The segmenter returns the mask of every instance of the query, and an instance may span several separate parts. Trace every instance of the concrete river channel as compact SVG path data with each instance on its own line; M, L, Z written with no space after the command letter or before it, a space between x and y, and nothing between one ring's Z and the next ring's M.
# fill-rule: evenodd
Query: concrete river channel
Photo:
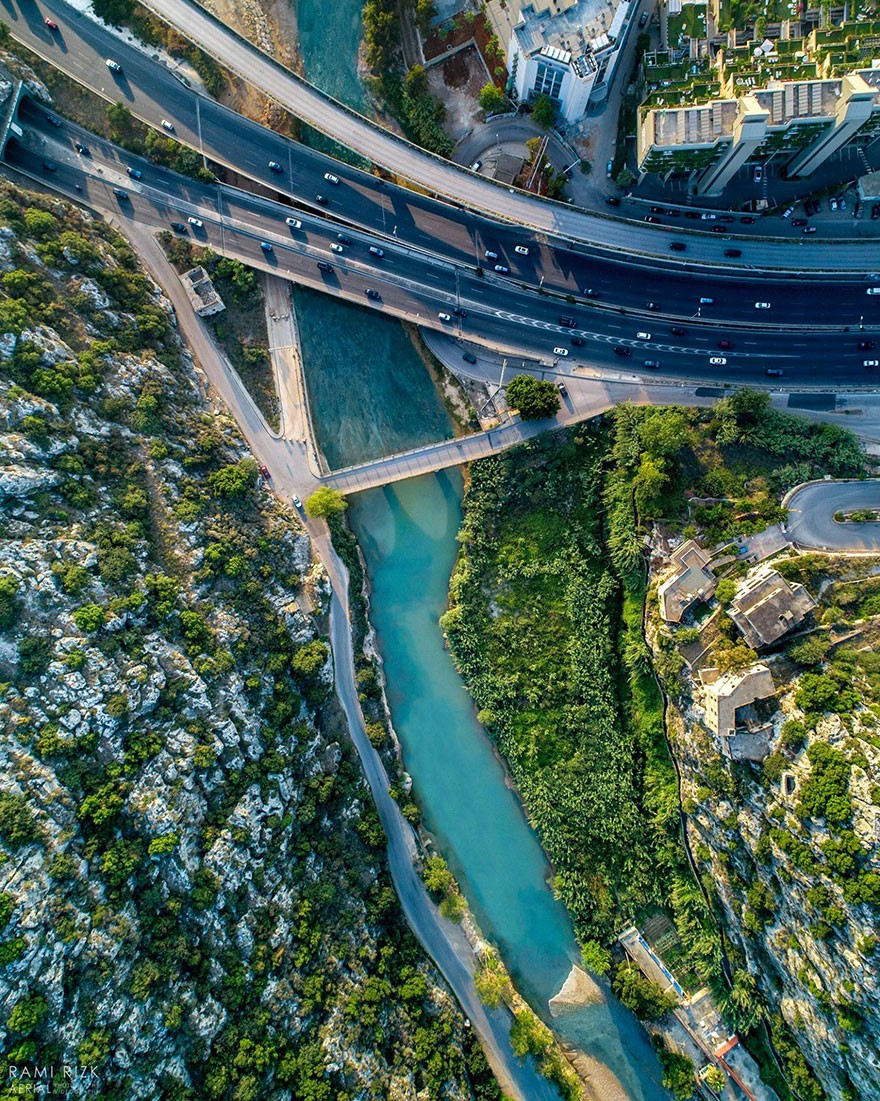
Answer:
M363 552L372 589L370 614L382 656L392 717L426 825L454 873L484 935L497 946L520 991L564 1042L577 1048L591 1065L601 1101L652 1101L668 1096L660 1084L661 1072L648 1038L634 1017L603 988L594 1005L577 1003L552 1016L548 1005L568 980L570 990L581 958L567 913L548 885L550 867L500 761L444 645L438 621L446 606L448 582L457 550L456 536L461 519L462 478L458 471L446 471L353 496L348 515ZM331 466L337 467L451 435L452 425L421 360L398 323L318 294L295 292L308 386L321 451ZM581 983L595 994L598 989L584 976Z

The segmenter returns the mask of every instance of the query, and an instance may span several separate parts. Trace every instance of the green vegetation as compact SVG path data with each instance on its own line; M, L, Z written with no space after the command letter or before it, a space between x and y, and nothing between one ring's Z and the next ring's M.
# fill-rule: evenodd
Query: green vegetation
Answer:
M550 98L546 95L542 94L537 97L532 105L531 117L535 123L545 129L549 129L555 125L557 114L556 106Z
M494 84L488 83L481 90L478 97L478 101L481 108L487 116L497 114L504 111L510 106L506 97Z
M544 419L554 415L558 411L560 403L559 391L552 382L536 379L533 375L521 374L511 379L506 388L507 401L512 408L517 409L524 420Z
M612 986L615 994L622 1003L643 1020L657 1020L672 1010L678 1004L675 995L664 993L658 984L644 976L636 964L627 962L617 967L614 972Z
M321 486L312 494L308 497L305 503L305 511L310 518L328 519L332 516L343 512L348 507L348 503L341 492L329 486Z

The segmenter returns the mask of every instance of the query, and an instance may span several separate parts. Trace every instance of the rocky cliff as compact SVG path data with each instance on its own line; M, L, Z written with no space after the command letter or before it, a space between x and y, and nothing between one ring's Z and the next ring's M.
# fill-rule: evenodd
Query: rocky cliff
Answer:
M27 1080L46 1066L79 1068L68 1095L144 1098L492 1098L500 1095L458 1011L403 923L384 863L384 837L332 698L332 658L320 632L327 588L297 518L271 495L227 417L209 415L177 337L171 308L114 231L65 205L0 188L0 1019L9 1079Z

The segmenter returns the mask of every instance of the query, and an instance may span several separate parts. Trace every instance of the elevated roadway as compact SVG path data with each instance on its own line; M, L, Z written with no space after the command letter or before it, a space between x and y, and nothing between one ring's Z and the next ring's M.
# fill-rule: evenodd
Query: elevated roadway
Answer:
M855 325L806 332L807 316L799 317L801 329L752 321L774 311L755 311L751 299L726 296L712 310L698 302L702 284L680 289L665 310L650 313L580 298L572 302L539 293L509 278L483 276L392 242L383 241L381 257L369 252L376 239L353 230L339 253L338 226L322 217L301 215L301 228L287 227L290 207L236 189L200 183L148 164L72 126L39 128L38 118L25 136L33 145L9 144L8 160L77 199L131 222L168 231L172 222L182 223L188 239L285 278L497 350L514 357L536 358L550 369L568 373L586 367L615 374L657 372L660 376L725 382L767 382L766 370L782 370L786 383L866 385L874 380L857 345L874 335L880 345L880 296L867 296L859 283L828 284L828 300L839 303L840 321L866 309L862 331ZM87 144L89 155L77 154L74 143ZM575 321L572 329L560 323L563 316ZM140 180L129 177L128 169L142 173Z
M109 100L123 102L136 116L158 128L163 118L174 122L176 138L219 163L307 207L315 207L319 192L328 199L328 212L340 220L454 258L456 254L485 259L485 250L493 251L523 279L554 286L558 273L523 261L514 251L516 243L553 250L566 246L594 266L612 256L638 266L656 278L658 265L666 272L697 270L708 264L732 274L781 271L849 271L870 274L878 264L876 241L839 241L773 240L751 234L765 232L768 225L745 226L740 221L718 234L696 231L704 224L682 219L680 225L662 227L589 213L508 190L410 145L320 93L215 21L197 5L183 5L192 38L198 28L209 30L217 51L233 48L245 80L272 85L267 93L307 120L309 112L297 111L291 96L302 94L325 106L341 143L355 148L354 136L363 135L361 151L370 163L386 163L382 150L395 150L432 177L422 185L447 198L442 202L385 181L309 149L244 118L194 91L161 63L58 0L3 0L0 14L9 23L13 37L74 79ZM323 179L326 171L338 176L346 190L334 188ZM122 73L113 75L104 62L110 56L122 64ZM742 251L738 259L723 256L732 242ZM672 242L686 242L686 254L669 252ZM56 33L44 26L46 13L60 24ZM280 173L269 169L270 160L281 166ZM410 178L389 162L389 169ZM447 181L441 189L431 179ZM594 277L601 283L601 266Z

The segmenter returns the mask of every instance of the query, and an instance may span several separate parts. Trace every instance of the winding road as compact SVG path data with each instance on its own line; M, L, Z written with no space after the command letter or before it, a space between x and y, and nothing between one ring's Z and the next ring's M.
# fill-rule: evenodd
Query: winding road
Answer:
M872 510L880 512L880 479L843 481L825 481L806 484L791 491L782 504L788 509L786 532L793 543L802 548L850 553L875 554L880 553L880 522L865 521L840 523L834 519L836 513L851 510Z

